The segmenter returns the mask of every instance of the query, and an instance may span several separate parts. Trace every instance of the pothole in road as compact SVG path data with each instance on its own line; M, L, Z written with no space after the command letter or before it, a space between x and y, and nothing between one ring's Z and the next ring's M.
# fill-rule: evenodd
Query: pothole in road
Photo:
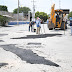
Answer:
M1 46L4 50L9 51L15 54L20 57L20 58L28 63L33 64L41 64L53 66L59 67L59 65L49 60L47 60L43 57L39 56L31 50L29 49L25 49L19 48L14 45L1 45Z
M41 43L29 43L26 45L41 45Z

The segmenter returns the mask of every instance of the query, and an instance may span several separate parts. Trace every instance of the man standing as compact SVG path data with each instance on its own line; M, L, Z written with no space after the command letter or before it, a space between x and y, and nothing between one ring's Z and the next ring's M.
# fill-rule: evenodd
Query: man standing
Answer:
M66 13L64 13L63 20L65 23L66 25L67 21L67 17Z
M59 22L59 14L57 12L56 18L56 22Z
M31 32L32 30L32 21L30 21L29 26L29 32L31 27Z
M41 22L40 18L38 16L36 22L37 30L36 34L40 34Z

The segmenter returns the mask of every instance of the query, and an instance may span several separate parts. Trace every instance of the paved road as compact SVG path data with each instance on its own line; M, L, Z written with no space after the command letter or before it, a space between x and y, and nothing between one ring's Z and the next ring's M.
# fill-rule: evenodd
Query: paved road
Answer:
M49 31L46 24L45 26L44 24L44 28L42 24L41 30L41 34L37 36L35 32L28 32L28 25L20 25L18 26L8 27L4 27L0 28L0 62L2 67L0 69L1 72L10 72L8 71L13 72L11 71L16 72L24 72L22 71L29 72L54 72L52 71L57 72L71 72L72 70L72 50L71 46L72 40L72 36L70 36L70 27L65 31L65 35L64 36L64 31L62 30L55 30ZM4 62L5 66L2 65Z

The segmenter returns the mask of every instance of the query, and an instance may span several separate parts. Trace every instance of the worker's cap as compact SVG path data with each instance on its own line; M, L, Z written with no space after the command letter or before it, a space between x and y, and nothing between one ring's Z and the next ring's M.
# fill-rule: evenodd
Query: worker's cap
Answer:
M36 18L39 19L39 17Z

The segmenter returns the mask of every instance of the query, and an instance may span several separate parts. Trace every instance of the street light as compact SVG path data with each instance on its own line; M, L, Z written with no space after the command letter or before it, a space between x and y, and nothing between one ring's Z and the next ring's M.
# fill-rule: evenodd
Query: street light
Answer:
M33 11L32 16L32 20L35 21L35 7L34 2L36 1L33 0Z

